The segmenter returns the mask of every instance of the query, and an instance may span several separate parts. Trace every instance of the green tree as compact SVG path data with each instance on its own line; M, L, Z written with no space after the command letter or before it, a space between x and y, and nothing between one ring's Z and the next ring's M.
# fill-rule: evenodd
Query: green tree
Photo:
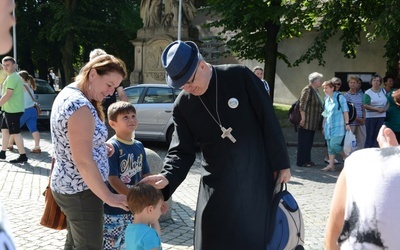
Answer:
M64 0L64 3L58 1L58 6L53 3L52 8L56 14L55 23L52 27L50 33L53 40L65 42L61 49L63 56L63 64L67 84L69 78L74 76L79 69L88 59L88 55L91 50L95 48L103 48L109 53L119 57L126 63L129 71L133 70L133 47L130 41L136 37L136 31L143 25L139 15L140 0L105 1L89 0L85 1L69 0ZM77 66L74 69L73 65Z
M386 41L386 57L388 57L388 71L393 71L399 57L400 40L398 38L400 34L398 10L400 6L400 1L394 0L334 0L326 1L304 0L208 0L205 12L216 19L206 26L221 28L220 39L227 45L228 53L232 52L241 59L254 59L265 63L264 75L271 87L272 98L274 93L276 65L277 59L283 59L289 67L298 65L304 62L308 63L316 59L321 66L325 63L323 56L326 50L326 41L336 34L340 34L340 39L342 43L342 52L346 58L356 58L356 48L361 42L361 36L365 35L370 42L379 37ZM278 51L278 43L284 39L288 39L296 37L301 37L303 32L316 31L317 35L315 39L301 56L293 62L289 62L288 58L282 53ZM228 32L233 32L234 35L227 37Z
M207 25L210 27L217 27L222 28L220 34L226 44L228 49L241 59L254 59L265 63L264 76L270 85L272 99L274 93L276 65L277 59L283 59L289 66L291 65L286 56L278 51L278 44L282 39L295 37L299 37L302 33L312 29L316 21L316 16L315 14L320 7L317 1L288 1L284 2L280 0L263 1L259 0L207 0L208 7L205 8L205 12L216 19ZM233 32L234 36L225 37L223 35L229 32Z
M342 51L345 57L350 58L355 58L357 54L357 46L361 44L361 37L365 36L370 43L379 38L384 39L386 52L383 56L387 57L387 73L396 76L397 74L397 64L400 54L400 28L398 24L400 21L400 16L396 13L400 6L400 1L396 0L332 0L321 5L319 22L316 28L318 35L306 53L303 54L293 65L297 65L302 62L318 59L320 64L324 64L323 58L323 54L326 50L325 43L335 34L340 34L340 39L342 43Z
M18 61L20 66L32 73L39 72L40 78L45 78L50 67L60 69L63 77L63 82L68 84L84 63L88 61L88 53L95 48L101 48L123 60L127 64L128 72L133 70L134 51L130 40L135 39L137 29L143 26L139 14L140 0L101 1L93 0L78 1L74 0L45 0L41 1L35 0L16 0L17 34Z
M44 21L43 20L43 12L40 11L40 2L33 0L28 0L26 1L16 1L16 13L17 23L16 27L17 35L16 33L17 49L17 59L20 69L26 70L32 74L40 72L39 78L46 79L46 74L48 67L48 63L52 63L51 59L52 59L51 53L53 52L54 44L42 33ZM46 60L46 58L50 58L50 60Z

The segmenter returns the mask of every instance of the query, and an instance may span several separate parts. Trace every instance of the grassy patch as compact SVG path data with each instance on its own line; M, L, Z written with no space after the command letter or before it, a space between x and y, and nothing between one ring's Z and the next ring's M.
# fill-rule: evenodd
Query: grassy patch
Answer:
M274 104L274 109L280 124L282 128L287 128L292 126L288 119L288 114L290 107L290 105L278 104Z

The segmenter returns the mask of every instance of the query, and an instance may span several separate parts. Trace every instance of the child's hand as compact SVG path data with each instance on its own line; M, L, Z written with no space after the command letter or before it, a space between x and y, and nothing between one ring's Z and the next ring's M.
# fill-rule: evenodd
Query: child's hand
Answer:
M159 236L161 236L161 229L158 219L157 220L151 223L150 224L151 227L156 230Z
M164 201L163 202L161 206L161 210L162 214L166 214L169 208L168 207L167 203Z

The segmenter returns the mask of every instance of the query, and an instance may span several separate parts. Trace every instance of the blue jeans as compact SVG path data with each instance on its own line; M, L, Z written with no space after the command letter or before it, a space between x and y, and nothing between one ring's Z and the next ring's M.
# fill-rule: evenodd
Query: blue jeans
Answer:
M31 107L26 109L25 110L25 111L21 117L20 120L20 127L21 127L26 124L28 128L31 133L36 132L38 131L37 126L37 118L38 116L37 111L35 107Z
M377 118L367 118L366 121L365 126L366 124L366 139L364 147L367 148L378 147L377 137L380 129L384 123L385 117L379 117Z

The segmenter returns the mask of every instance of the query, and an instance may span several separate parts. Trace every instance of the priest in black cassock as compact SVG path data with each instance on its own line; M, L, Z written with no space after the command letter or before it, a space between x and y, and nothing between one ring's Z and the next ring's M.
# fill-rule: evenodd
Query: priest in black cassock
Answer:
M152 184L163 191L164 198L168 199L183 181L195 160L198 145L203 155L202 164L204 168L199 189L195 222L194 250L203 250L231 249L240 250L265 250L269 223L268 216L274 185L274 176L279 172L279 182L288 182L290 178L290 164L285 141L269 95L265 95L265 90L259 79L246 67L239 65L226 65L214 66L205 62L194 42L176 41L167 46L161 57L163 66L166 71L167 82L171 87L184 89L174 103L173 116L175 131L165 161L162 174L147 177L143 180Z

